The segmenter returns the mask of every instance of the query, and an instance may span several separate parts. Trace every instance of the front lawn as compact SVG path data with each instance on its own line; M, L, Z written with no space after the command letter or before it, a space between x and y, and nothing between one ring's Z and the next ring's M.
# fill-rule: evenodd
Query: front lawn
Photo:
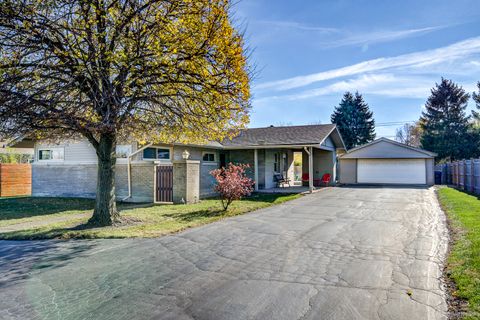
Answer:
M466 315L466 319L480 319L480 200L475 196L451 188L443 187L438 190L440 202L447 214L451 227L453 230L454 244L450 249L450 253L447 263L447 271L455 283L458 289L454 293L455 296L467 300L469 309Z
M128 223L122 226L95 228L85 228L84 225L91 214L82 216L82 213L90 213L93 206L93 201L84 199L40 198L33 197L0 199L0 239L37 239L60 238L66 239L71 238L114 238L137 237L155 237L223 219L298 198L299 194L255 194L250 197L234 202L227 211L223 212L219 199L206 199L196 204L178 205L138 205L124 204L118 205L122 215ZM18 223L31 224L31 228L16 231L2 232L1 226L13 226ZM68 219L67 221L54 222L47 225L35 226L36 221L48 221L48 219Z

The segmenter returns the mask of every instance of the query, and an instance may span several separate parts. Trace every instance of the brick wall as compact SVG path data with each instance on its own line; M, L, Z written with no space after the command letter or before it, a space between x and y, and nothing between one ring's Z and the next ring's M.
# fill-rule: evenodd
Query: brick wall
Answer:
M32 173L30 164L0 164L0 197L17 196L25 196L31 194L31 189Z

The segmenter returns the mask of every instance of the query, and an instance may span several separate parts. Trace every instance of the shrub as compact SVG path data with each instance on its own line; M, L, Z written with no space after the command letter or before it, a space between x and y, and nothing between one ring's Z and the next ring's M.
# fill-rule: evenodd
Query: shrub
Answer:
M228 206L235 200L238 200L245 196L249 196L253 190L255 182L251 179L247 177L245 171L250 166L247 164L236 164L229 163L226 168L222 168L210 171L210 174L215 178L217 183L213 189L218 193L219 193L224 211L228 210Z

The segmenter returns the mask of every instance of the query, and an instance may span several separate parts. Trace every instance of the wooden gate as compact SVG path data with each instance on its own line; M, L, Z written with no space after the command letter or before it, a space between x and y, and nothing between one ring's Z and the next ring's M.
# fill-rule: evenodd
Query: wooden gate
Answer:
M155 191L155 202L173 202L173 165L157 165L156 168Z

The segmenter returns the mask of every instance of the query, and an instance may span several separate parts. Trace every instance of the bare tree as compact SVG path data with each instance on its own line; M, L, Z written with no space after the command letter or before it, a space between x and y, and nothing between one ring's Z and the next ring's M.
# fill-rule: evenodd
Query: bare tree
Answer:
M419 121L418 121L413 124L407 123L405 124L401 127L396 130L395 140L399 142L403 143L407 145L416 147L420 147L420 140L422 132L421 126Z

